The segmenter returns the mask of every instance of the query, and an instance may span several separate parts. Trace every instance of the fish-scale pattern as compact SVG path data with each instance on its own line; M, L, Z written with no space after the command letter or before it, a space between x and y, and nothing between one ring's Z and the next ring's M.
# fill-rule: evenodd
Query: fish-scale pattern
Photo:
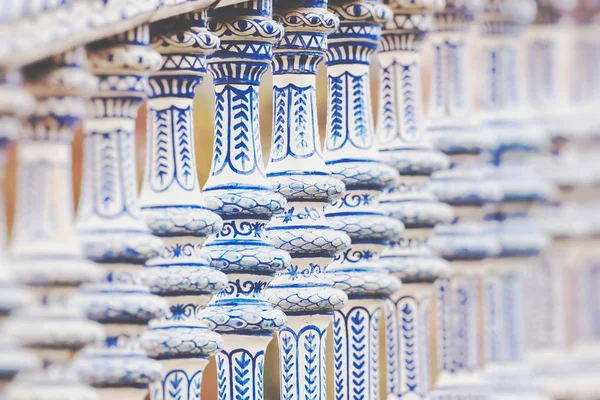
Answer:
M199 325L197 326L179 326L160 328L162 327L151 327L143 336L141 340L144 349L150 357L157 359L164 359L182 357L199 356L203 356L207 357L217 353L224 343L223 338L218 334L209 330L204 326Z
M387 240L400 236L403 231L403 226L399 224L396 220L383 214L373 215L368 212L363 215L345 215L341 216L327 215L334 228L346 232L353 240L367 238L372 241Z
M383 189L394 184L398 177L398 174L396 170L380 162L350 163L337 163L331 162L329 167L333 177L342 180L345 184L347 189L354 187L370 187Z
M222 221L220 217L213 212L206 209L194 207L181 207L155 208L149 207L147 208L142 208L142 214L146 223L154 235L160 236L165 235L171 236L177 234L185 234L199 236L206 236L218 232L222 226Z
M290 262L290 257L288 253L283 251L278 250L271 246L254 246L242 244L238 247L230 245L220 245L215 242L206 242L205 248L212 259L212 265L219 270L227 272L232 271L249 271L254 270L277 271L286 267Z
M314 229L307 225L305 228L285 230L271 230L267 229L270 238L276 247L292 254L313 253L334 254L348 247L350 243L347 239L348 237L332 229Z
M206 267L186 266L169 266L168 268L147 266L141 273L141 277L144 284L150 288L151 292L162 296L167 295L181 295L190 294L197 295L215 293L219 291L225 287L227 280L223 273L214 269Z
M239 304L228 306L217 303L210 304L200 314L203 321L211 330L223 333L244 331L255 332L274 332L279 330L286 324L287 319L284 313L279 310L273 309L271 305L244 306Z
M285 288L277 285L272 285L265 292L267 299L276 307L286 312L310 312L321 313L334 311L342 308L347 300L346 295L338 289L323 286L317 287L306 287L298 286Z
M234 214L235 215L241 214L250 216L254 215L269 216L282 212L286 203L285 199L280 195L269 190L271 189L253 190L246 190L231 188L221 190L204 189L204 198L210 209L222 216Z
M327 276L334 281L335 287L344 291L350 299L355 295L361 296L380 297L385 297L390 295L400 288L400 281L394 278L390 278L389 272L382 268L372 268L336 268L335 273L326 273Z
M282 195L289 200L293 199L298 200L306 199L312 201L330 201L341 195L345 191L345 186L341 180L326 176L312 176L302 175L298 176L290 175L269 177L269 180L273 182L275 191Z

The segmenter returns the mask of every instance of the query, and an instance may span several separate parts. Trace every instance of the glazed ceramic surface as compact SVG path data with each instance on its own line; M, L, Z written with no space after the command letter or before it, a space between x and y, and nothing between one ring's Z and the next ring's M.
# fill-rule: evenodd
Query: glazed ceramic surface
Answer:
M390 241L402 233L403 225L380 210L378 199L383 189L398 182L396 170L384 164L376 147L371 110L369 63L370 57L376 50L381 32L381 25L392 17L389 8L374 1L349 2L331 1L329 8L340 20L340 28L329 37L329 48L327 54L328 113L327 134L324 146L324 157L329 170L346 184L346 192L326 210L326 215L332 222L334 228L346 232L352 240L350 247L339 255L327 270L327 274L335 283L335 287L344 290L350 299L347 305L334 315L333 330L334 347L333 352L334 395L336 399L356 398L375 399L379 397L379 323L383 314L384 298L399 289L400 282L385 269L379 259L379 254Z
M87 257L101 264L105 278L101 283L83 286L82 291L82 302L90 318L104 324L107 334L106 340L100 345L87 348L75 362L84 379L96 388L102 398L117 396L145 396L149 385L161 379L162 371L160 364L148 358L141 346L139 339L149 321L165 315L167 308L166 302L151 293L141 280L142 265L149 259L157 255L162 246L161 240L152 235L142 218L138 203L135 157L135 120L139 106L146 96L149 72L159 69L161 56L149 47L150 34L148 25L141 25L133 29L88 45L90 69L99 79L99 90L88 103L88 113L83 125L84 137L84 166L77 224L79 235L82 239Z
M272 147L266 174L276 190L288 200L284 213L274 217L266 229L276 247L289 252L292 259L290 267L271 282L266 292L269 302L288 315L288 325L278 333L280 361L280 395L283 400L302 399L324 400L326 396L326 374L325 343L328 326L332 320L333 312L342 308L348 299L342 290L333 287L333 281L325 276L327 266L339 252L347 249L351 239L343 232L334 230L331 223L324 215L324 208L341 195L345 188L341 180L332 177L323 159L317 123L316 82L316 67L323 60L327 46L327 35L337 29L339 19L326 9L326 3L319 1L299 1L292 4L286 1L276 1L274 5L274 18L285 28L285 35L274 51L273 68L273 102L274 110Z
M226 276L211 266L211 259L202 246L207 236L219 232L223 221L207 207L202 197L196 171L193 123L193 96L206 71L206 56L218 48L220 40L207 31L206 12L195 12L154 23L151 27L151 46L162 55L162 67L149 78L150 91L148 101L148 148L144 181L140 198L140 208L145 221L156 236L162 237L165 245L156 257L149 259L142 274L142 279L152 292L165 298L169 304L170 311L166 317L151 321L148 331L141 338L143 347L151 357L160 360L164 370L163 383L153 385L150 390L153 399L199 399L200 395L203 370L211 356L219 351L224 341L218 334L211 332L201 320L199 313L213 294L223 289L226 283Z
M213 156L210 174L204 190L207 203L223 220L223 228L206 242L205 248L213 261L213 265L227 275L228 282L225 288L217 294L202 313L203 318L210 328L222 334L225 341L223 349L217 356L218 395L220 400L261 400L264 396L263 388L265 349L273 333L284 327L287 321L284 313L274 308L265 296L264 289L277 272L289 266L290 258L287 252L277 249L267 236L265 227L273 215L283 212L286 203L284 197L274 192L271 183L266 179L259 134L258 89L261 77L271 63L273 45L282 38L282 27L272 19L272 2L268 0L255 0L244 4L209 11L209 30L221 39L221 48L208 59L208 69L215 83L215 126Z
M448 263L434 254L427 246L428 235L438 222L451 222L453 214L450 206L439 202L430 191L428 177L432 172L447 168L449 164L447 156L434 148L424 127L421 92L421 44L432 25L434 12L443 6L443 2L427 2L403 3L388 1L393 13L393 19L384 25L379 53L380 91L379 111L377 130L377 143L384 160L402 175L397 184L386 189L381 199L383 209L404 223L407 229L402 236L394 239L382 253L381 262L387 269L403 282L403 288L386 299L386 345L387 397L396 399L403 398L427 398L431 387L431 370L429 340L430 334L429 313L434 281L448 272Z

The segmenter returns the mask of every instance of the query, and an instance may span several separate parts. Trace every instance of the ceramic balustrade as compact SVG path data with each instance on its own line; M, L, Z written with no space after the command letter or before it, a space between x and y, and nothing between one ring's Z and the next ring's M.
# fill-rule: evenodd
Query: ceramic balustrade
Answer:
M401 289L390 296L386 302L386 346L387 388L388 398L428 398L431 385L430 317L434 280L448 274L448 265L446 261L434 255L427 245L428 237L437 223L450 223L453 217L451 207L438 201L428 188L428 176L433 172L448 168L449 162L448 157L434 148L423 125L421 67L421 45L433 22L433 12L444 7L444 2L417 2L412 5L388 1L394 15L392 20L384 24L379 52L379 64L380 84L377 135L378 146L382 156L389 165L397 169L401 176L398 184L387 189L381 200L382 208L403 222L407 229L401 237L396 238L381 256L382 264L404 283Z
M395 185L398 179L397 171L384 163L376 147L371 106L370 78L369 67L371 55L376 51L381 35L381 26L392 17L391 9L377 1L336 1L329 2L329 8L340 20L340 26L329 38L327 57L328 114L327 119L327 132L324 147L324 158L333 176L342 180L346 186L346 192L330 206L326 208L326 215L336 229L346 232L351 238L351 246L337 257L325 273L335 282L335 287L345 291L349 299L346 306L334 314L333 329L333 370L333 391L335 399L359 398L374 400L380 396L379 374L381 363L379 348L379 324L384 315L385 299L399 289L400 281L387 271L379 257L380 253L390 241L400 237L404 224L390 217L379 205L379 198L386 187Z
M343 194L345 187L341 179L332 177L323 158L317 123L316 84L316 68L323 60L327 47L327 35L337 29L340 20L328 10L326 1L274 1L274 19L282 25L285 31L284 37L274 50L273 65L273 131L270 158L266 172L276 191L288 200L284 212L274 217L266 229L276 247L290 253L291 265L271 282L266 292L268 298L275 307L285 312L288 318L288 325L278 333L280 369L280 398L285 400L300 399L325 400L327 367L325 347L328 327L335 312L346 304L348 297L324 273L336 254L347 249L350 243L348 235L333 228L332 224L324 215L324 208Z
M216 354L218 399L263 400L266 347L275 332L279 343L281 399L350 399L377 400L381 390L380 372L386 362L387 398L541 398L524 365L523 285L548 301L532 301L532 351L539 381L554 394L584 398L596 394L593 378L597 334L592 313L597 271L589 206L569 206L582 198L565 193L566 186L590 187L594 168L576 171L599 125L592 109L600 98L595 63L594 12L580 14L580 28L564 23L574 33L567 38L557 27L558 18L573 7L573 1L541 0L537 22L529 32L528 82L521 71L523 54L517 45L532 13L534 1L273 0L148 0L33 0L26 5L11 1L0 12L0 65L3 71L24 67L26 87L38 100L31 111L11 74L4 74L0 87L0 161L4 161L9 141L18 138L17 211L10 256L0 255L11 270L0 270L0 313L25 304L6 319L0 349L12 368L0 368L5 383L17 370L35 367L35 358L11 342L13 337L55 366L19 378L8 387L7 398L141 398L149 395L154 400L200 398L202 374L210 356ZM553 189L524 162L524 154L547 147L548 135L575 142L571 154L560 153L554 180L562 186L563 206L548 209L572 221L564 227L548 227L556 245L538 256L544 238L528 224L531 203L551 197ZM193 120L195 91L208 69L215 83L214 145L209 179L202 193L197 175L194 143ZM265 170L260 142L258 89L263 73L273 68L273 133L269 164ZM73 214L70 154L73 133L82 118L85 138L84 170L76 236L70 224ZM138 203L135 163L135 117L148 97L147 155L141 194ZM472 99L471 30L482 5L480 114L475 112ZM327 133L322 151L318 134L316 68L327 57ZM428 31L433 58L429 114L424 125L421 94L421 45ZM101 338L99 326L68 306L65 296L78 292L75 302L106 329L107 339L80 352L74 365L93 391L62 365L82 347ZM377 130L371 115L369 59L378 49L380 86ZM567 103L565 72L555 65L568 45L581 62ZM437 310L438 379L432 392L429 318L435 301ZM379 354L379 326L385 313L386 355ZM30 303L5 272L39 296ZM332 321L333 359L326 358L325 339ZM557 358L566 361L546 370L539 365ZM563 389L557 371L575 382ZM574 303L572 321L567 319L567 300ZM594 10L593 1L584 1L583 10ZM333 387L326 390L326 375L333 377ZM19 117L30 119L26 127L19 126ZM100 268L106 279L95 283ZM555 284L564 278L571 286Z
M211 356L219 351L223 344L221 336L210 331L202 321L199 313L214 294L223 289L227 281L225 275L211 266L211 259L202 246L207 237L219 231L223 225L220 217L208 209L202 197L196 169L193 122L193 97L206 72L206 57L218 48L219 40L207 30L206 11L197 11L157 22L151 25L151 47L162 55L161 70L152 73L149 79L147 145L148 150L143 184L139 202L142 214L153 234L161 238L165 244L159 255L148 260L141 277L152 292L165 298L169 304L170 312L165 318L150 321L149 329L141 338L143 347L151 357L160 360L164 370L162 382L151 385L150 393L153 400L182 399L200 399L202 374Z
M283 213L286 203L285 198L274 191L265 174L260 140L258 90L261 77L271 64L273 47L283 36L282 27L272 19L272 0L254 0L246 3L209 11L209 30L222 40L220 49L208 58L208 69L215 83L215 123L213 155L209 177L204 189L205 198L210 208L222 217L224 222L221 231L206 241L205 248L213 261L213 265L227 275L228 283L212 300L201 314L210 328L222 334L225 341L223 349L217 356L217 387L219 400L262 400L264 396L264 374L265 352L273 333L283 328L287 322L285 314L271 305L263 291L276 273L290 266L289 253L276 248L264 229L274 214Z

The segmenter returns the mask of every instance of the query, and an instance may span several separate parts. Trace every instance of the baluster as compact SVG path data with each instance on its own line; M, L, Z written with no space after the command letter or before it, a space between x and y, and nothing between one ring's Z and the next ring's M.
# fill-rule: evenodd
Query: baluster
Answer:
M322 155L317 122L316 83L316 69L327 51L327 35L337 28L339 19L327 10L325 2L306 0L292 3L283 0L275 2L274 18L285 28L284 38L275 50L273 61L273 92L274 100L273 135L270 159L267 169L267 176L277 191L288 200L284 213L276 216L266 228L276 247L290 253L292 260L290 267L271 282L266 294L273 305L287 314L289 324L278 333L280 360L280 395L283 400L307 399L326 400L326 356L325 349L326 331L334 313L347 303L347 294L333 286L333 281L325 276L326 267L339 252L348 248L351 239L344 233L334 230L330 222L324 216L324 208L341 195L345 188L339 179L331 177Z
M453 164L451 170L435 172L431 178L431 189L440 200L453 206L456 217L453 223L437 227L429 243L430 247L450 263L450 276L436 282L438 377L431 399L439 399L451 397L484 399L488 397L481 369L482 357L481 353L482 339L480 335L483 260L499 251L500 247L492 229L481 222L484 206L501 199L502 194L500 186L495 182L485 179L490 169L479 162L481 153L491 150L496 143L495 138L482 127L479 116L474 111L471 98L472 88L469 67L471 43L468 33L482 2L447 1L444 9L436 13L434 30L431 34L431 44L433 51L432 84L428 130L437 146L450 156Z
M168 309L166 301L150 293L149 288L143 284L140 277L142 266L147 260L157 255L162 246L161 240L153 236L141 217L138 204L135 159L135 120L138 109L146 94L149 72L159 69L161 57L149 47L149 25L140 25L130 30L88 45L91 70L100 80L100 91L91 98L83 128L85 134L82 185L78 216L78 229L88 258L101 264L106 273L103 283L87 285L82 289L82 300L90 318L104 324L108 336L102 344L86 349L77 361L78 367L86 381L96 388L100 398L144 398L151 383L160 381L162 371L159 363L148 358L142 349L139 336L145 331L148 321L164 316Z
M450 263L451 277L439 279L436 283L436 293L438 316L437 327L438 378L431 399L443 399L449 396L461 399L465 398L487 399L488 395L481 369L482 356L480 350L482 339L479 333L481 322L482 271L484 259L499 252L499 244L491 231L476 221L481 218L478 206L468 207L463 205L454 208L460 223L439 227L429 242L431 247ZM492 187L477 178L470 182L466 180L457 183L472 185L480 184ZM447 185L456 184L454 179Z
M271 19L272 0L254 0L209 12L209 29L221 39L221 48L208 59L208 69L215 81L215 135L211 171L203 192L210 208L222 217L224 223L220 232L206 241L205 246L216 267L227 275L228 285L214 297L202 313L204 320L211 329L223 334L225 341L223 349L217 356L218 395L220 400L262 400L265 351L273 333L285 326L287 318L282 311L274 309L265 296L264 289L277 272L289 266L290 262L289 254L276 248L266 234L265 227L273 215L282 212L286 203L283 197L273 191L272 185L265 176L260 142L258 90L260 79L271 63L273 44L281 39L283 32L281 26Z
M24 90L20 86L20 74L16 72L1 71L0 76L0 98L2 102L0 106L0 166L0 309L0 323L5 323L11 312L27 306L33 301L31 293L14 279L13 272L15 266L11 265L9 259L6 248L7 237L5 214L5 181L6 165L9 147L13 141L17 139L23 128L22 119L30 115L34 107L34 99ZM31 351L21 348L16 342L15 338L11 338L2 326L0 326L0 398L7 384L19 373L26 373L39 368L39 361Z
M18 378L7 390L6 397L12 400L27 397L48 398L56 396L94 396L93 390L79 382L69 362L81 348L102 340L103 334L99 324L86 320L78 298L78 285L97 280L100 276L98 267L85 259L81 243L77 240L73 225L73 211L71 165L71 151L74 132L84 114L84 99L97 89L97 80L85 71L86 54L82 46L27 67L24 72L27 87L36 99L35 109L29 116L27 128L22 130L17 144L17 177L18 181L15 217L11 249L12 264L16 278L30 287L37 297L30 305L14 314L7 324L7 332L24 346L35 350L45 367Z
M338 30L330 36L327 57L328 106L327 134L324 149L324 158L333 176L342 180L346 186L346 192L330 206L326 208L326 215L336 229L346 232L352 238L350 247L337 256L326 272L338 288L345 291L349 299L346 307L334 313L333 332L333 360L334 398L339 399L378 399L380 390L379 379L379 325L384 311L385 299L399 289L400 281L383 268L379 254L391 240L398 238L403 230L403 225L380 209L379 196L386 187L393 186L398 182L398 172L384 163L375 145L371 109L369 65L371 56L376 50L381 34L381 25L392 17L390 9L376 1L337 1L330 1L329 8L341 21Z
M542 260L539 256L548 243L547 238L535 227L524 203L514 203L515 199L505 198L496 213L486 216L489 220L497 222L497 236L501 245L501 251L497 256L485 261L486 274L484 280L484 326L486 357L486 376L493 398L547 398L541 391L541 387L535 383L531 370L525 358L525 276Z
M391 295L386 302L386 342L387 388L388 398L400 399L405 397L428 398L431 386L430 377L431 373L429 340L430 334L430 306L434 280L448 273L448 263L431 253L426 243L433 227L440 222L452 222L452 207L437 201L428 188L428 177L432 172L447 168L449 163L447 156L434 149L423 126L420 70L421 66L420 46L431 26L435 6L429 3L403 4L389 1L395 18L384 26L379 56L380 76L380 94L377 136L380 151L385 161L401 173L399 184L388 189L380 201L384 209L403 222L407 229L401 238L396 238L381 255L382 264L404 283L401 290Z
M145 175L139 202L142 214L153 233L163 239L164 245L159 255L147 261L143 279L153 293L164 297L169 302L170 312L166 318L152 321L148 330L142 338L143 346L150 356L160 360L165 372L162 382L154 384L150 389L152 400L200 399L202 373L211 355L215 354L222 346L224 340L206 327L198 314L214 294L224 288L227 281L225 275L211 267L210 258L202 246L207 236L218 232L223 225L220 217L208 209L202 197L196 171L193 124L193 101L195 90L206 72L206 55L216 50L220 41L206 30L206 11L198 11L155 23L151 26L152 47L162 55L162 67L149 78L147 154Z

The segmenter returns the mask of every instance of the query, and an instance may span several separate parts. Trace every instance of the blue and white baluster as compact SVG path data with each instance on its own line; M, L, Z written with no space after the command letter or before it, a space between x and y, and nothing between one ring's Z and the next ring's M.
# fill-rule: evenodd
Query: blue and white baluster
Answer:
M99 280L101 270L86 259L73 226L74 211L72 198L71 153L74 134L85 112L85 98L97 89L97 80L85 71L86 53L82 46L24 68L26 88L37 98L35 108L29 117L27 128L21 131L17 145L17 192L15 216L11 246L11 265L18 280L29 286L37 298L33 303L15 313L7 324L6 331L24 346L36 351L44 367L29 374L19 376L6 392L7 399L36 398L94 398L94 391L79 382L69 362L79 350L86 346L102 340L103 334L101 325L86 319L78 297L79 285Z
M498 253L500 249L494 230L487 228L477 220L482 218L480 211L482 203L475 203L470 206L458 203L452 200L458 223L437 228L429 243L432 249L450 262L450 277L440 279L436 282L438 379L431 395L432 399L456 398L461 399L488 399L488 394L482 371L482 354L480 350L483 342L480 333L482 305L482 280L485 259ZM479 179L474 179L470 182L465 179L459 182L454 178L442 184L446 186L462 186L471 185L492 186ZM440 192L442 183L435 182ZM479 197L487 200L492 198Z
M273 215L283 211L286 201L280 194L275 193L265 175L260 140L258 90L261 77L271 64L273 45L282 38L283 31L280 25L271 19L272 0L253 0L249 2L209 11L209 29L221 39L221 48L209 58L208 69L215 81L215 133L212 165L208 181L204 189L204 196L210 208L222 217L224 223L220 232L206 241L205 247L213 261L213 265L227 275L228 285L212 299L202 314L209 327L223 335L225 342L223 349L217 356L218 395L220 400L236 399L263 400L265 350L274 333L286 325L286 317L283 312L274 308L265 296L264 289L277 272L289 266L291 257L286 252L275 248L264 228Z
M445 8L435 14L434 31L429 35L433 53L432 80L428 129L436 146L449 155L452 161L451 170L435 172L430 179L431 190L440 200L453 206L456 218L451 224L438 226L429 242L430 247L450 263L450 276L436 281L437 315L437 339L438 379L430 398L437 399L456 398L460 399L487 398L487 393L481 370L482 358L482 337L478 334L481 323L481 286L484 269L483 260L499 251L498 241L480 221L484 214L482 207L501 199L500 187L495 183L486 181L486 167L480 166L479 155L494 146L495 140L489 132L483 129L474 109L471 97L472 89L469 66L471 43L469 32L481 2L446 1Z
M144 283L149 286L152 292L165 298L170 305L170 315L150 322L149 330L142 336L142 344L150 357L160 360L165 372L162 382L151 385L152 400L183 399L200 399L202 374L210 356L218 352L224 340L206 327L198 314L214 294L224 288L227 280L224 274L211 267L211 259L202 247L206 237L219 231L222 226L221 218L208 209L202 197L196 170L193 123L193 100L196 88L201 83L206 72L206 56L216 50L220 41L207 30L206 11L200 11L182 15L155 23L151 27L151 46L162 55L162 68L150 76L149 85L146 171L139 202L143 217L154 234L162 238L165 245L159 255L147 261L143 275Z
M5 202L6 198L5 181L6 165L10 146L23 130L23 119L31 114L35 105L33 97L24 90L21 86L20 73L3 71L0 75L0 134L0 278L0 323L5 323L11 312L29 305L33 300L31 293L24 287L14 280L12 269L16 267L10 265L6 247L8 235L7 235ZM15 339L10 337L0 324L0 398L5 386L20 372L26 372L39 368L39 361L32 352L21 348Z
M130 30L88 45L91 70L100 80L100 89L88 104L88 115L83 126L85 137L82 185L78 216L78 228L88 258L101 264L106 273L103 283L85 286L82 290L82 299L90 318L104 324L107 335L104 344L86 349L78 359L77 364L87 382L94 386L102 399L129 398L144 399L151 383L161 380L162 370L158 362L148 358L141 346L139 336L145 331L149 321L164 316L168 310L167 302L154 294L141 281L142 266L149 259L158 255L163 242L152 234L143 220L138 207L135 150L135 120L139 106L146 96L149 73L158 69L161 64L161 56L149 47L150 34L148 25L140 25Z
M379 197L385 188L396 185L398 178L397 171L384 163L376 147L371 109L369 64L371 55L376 51L381 33L381 25L392 17L390 9L377 1L338 1L330 1L329 9L340 18L340 28L330 36L327 57L328 106L327 134L324 149L324 158L333 176L341 179L346 184L346 192L330 206L326 208L326 216L331 220L334 227L347 233L353 242L329 267L326 274L335 282L335 287L345 291L349 298L348 305L334 314L333 333L333 363L334 399L378 399L380 390L379 374L382 363L379 352L379 325L384 312L385 299L399 289L400 281L386 270L378 256L385 246L402 235L403 225L380 208Z
M387 388L388 398L400 399L408 397L427 398L431 389L430 334L430 308L434 280L448 274L448 263L431 252L426 242L436 224L441 222L450 223L453 216L451 207L438 201L428 188L428 178L431 173L448 167L448 157L433 147L423 126L420 70L421 66L420 44L432 25L434 8L432 3L402 4L390 1L390 6L394 14L394 19L384 25L379 55L380 77L380 94L377 136L381 156L401 174L399 184L388 189L381 200L383 208L402 221L407 229L401 237L394 240L391 246L382 253L381 260L385 267L403 282L401 290L391 295L386 301L386 342Z
M323 159L317 123L316 82L316 67L323 60L327 47L327 35L337 28L339 19L327 10L325 2L312 0L291 2L283 0L274 3L274 17L285 29L284 38L276 48L273 60L273 104L274 108L272 148L266 175L274 185L276 191L288 200L284 213L274 217L266 229L276 247L290 253L292 262L289 268L278 275L269 285L266 295L275 307L285 312L288 318L288 325L278 333L280 361L280 397L285 400L303 399L326 400L326 357L325 346L327 330L335 311L341 309L347 301L347 294L333 286L333 281L325 277L325 270L336 254L348 248L351 240L345 233L335 230L324 214L324 207L339 197L345 189L343 182L332 177Z
M531 370L525 359L526 339L526 290L525 283L526 275L542 260L539 256L549 242L546 236L535 226L534 222L527 212L528 205L523 202L523 197L516 198L505 195L503 203L495 213L486 216L491 223L496 225L496 233L502 249L498 255L485 261L486 271L484 282L484 327L486 358L485 374L490 387L491 397L495 399L548 399L533 378Z

